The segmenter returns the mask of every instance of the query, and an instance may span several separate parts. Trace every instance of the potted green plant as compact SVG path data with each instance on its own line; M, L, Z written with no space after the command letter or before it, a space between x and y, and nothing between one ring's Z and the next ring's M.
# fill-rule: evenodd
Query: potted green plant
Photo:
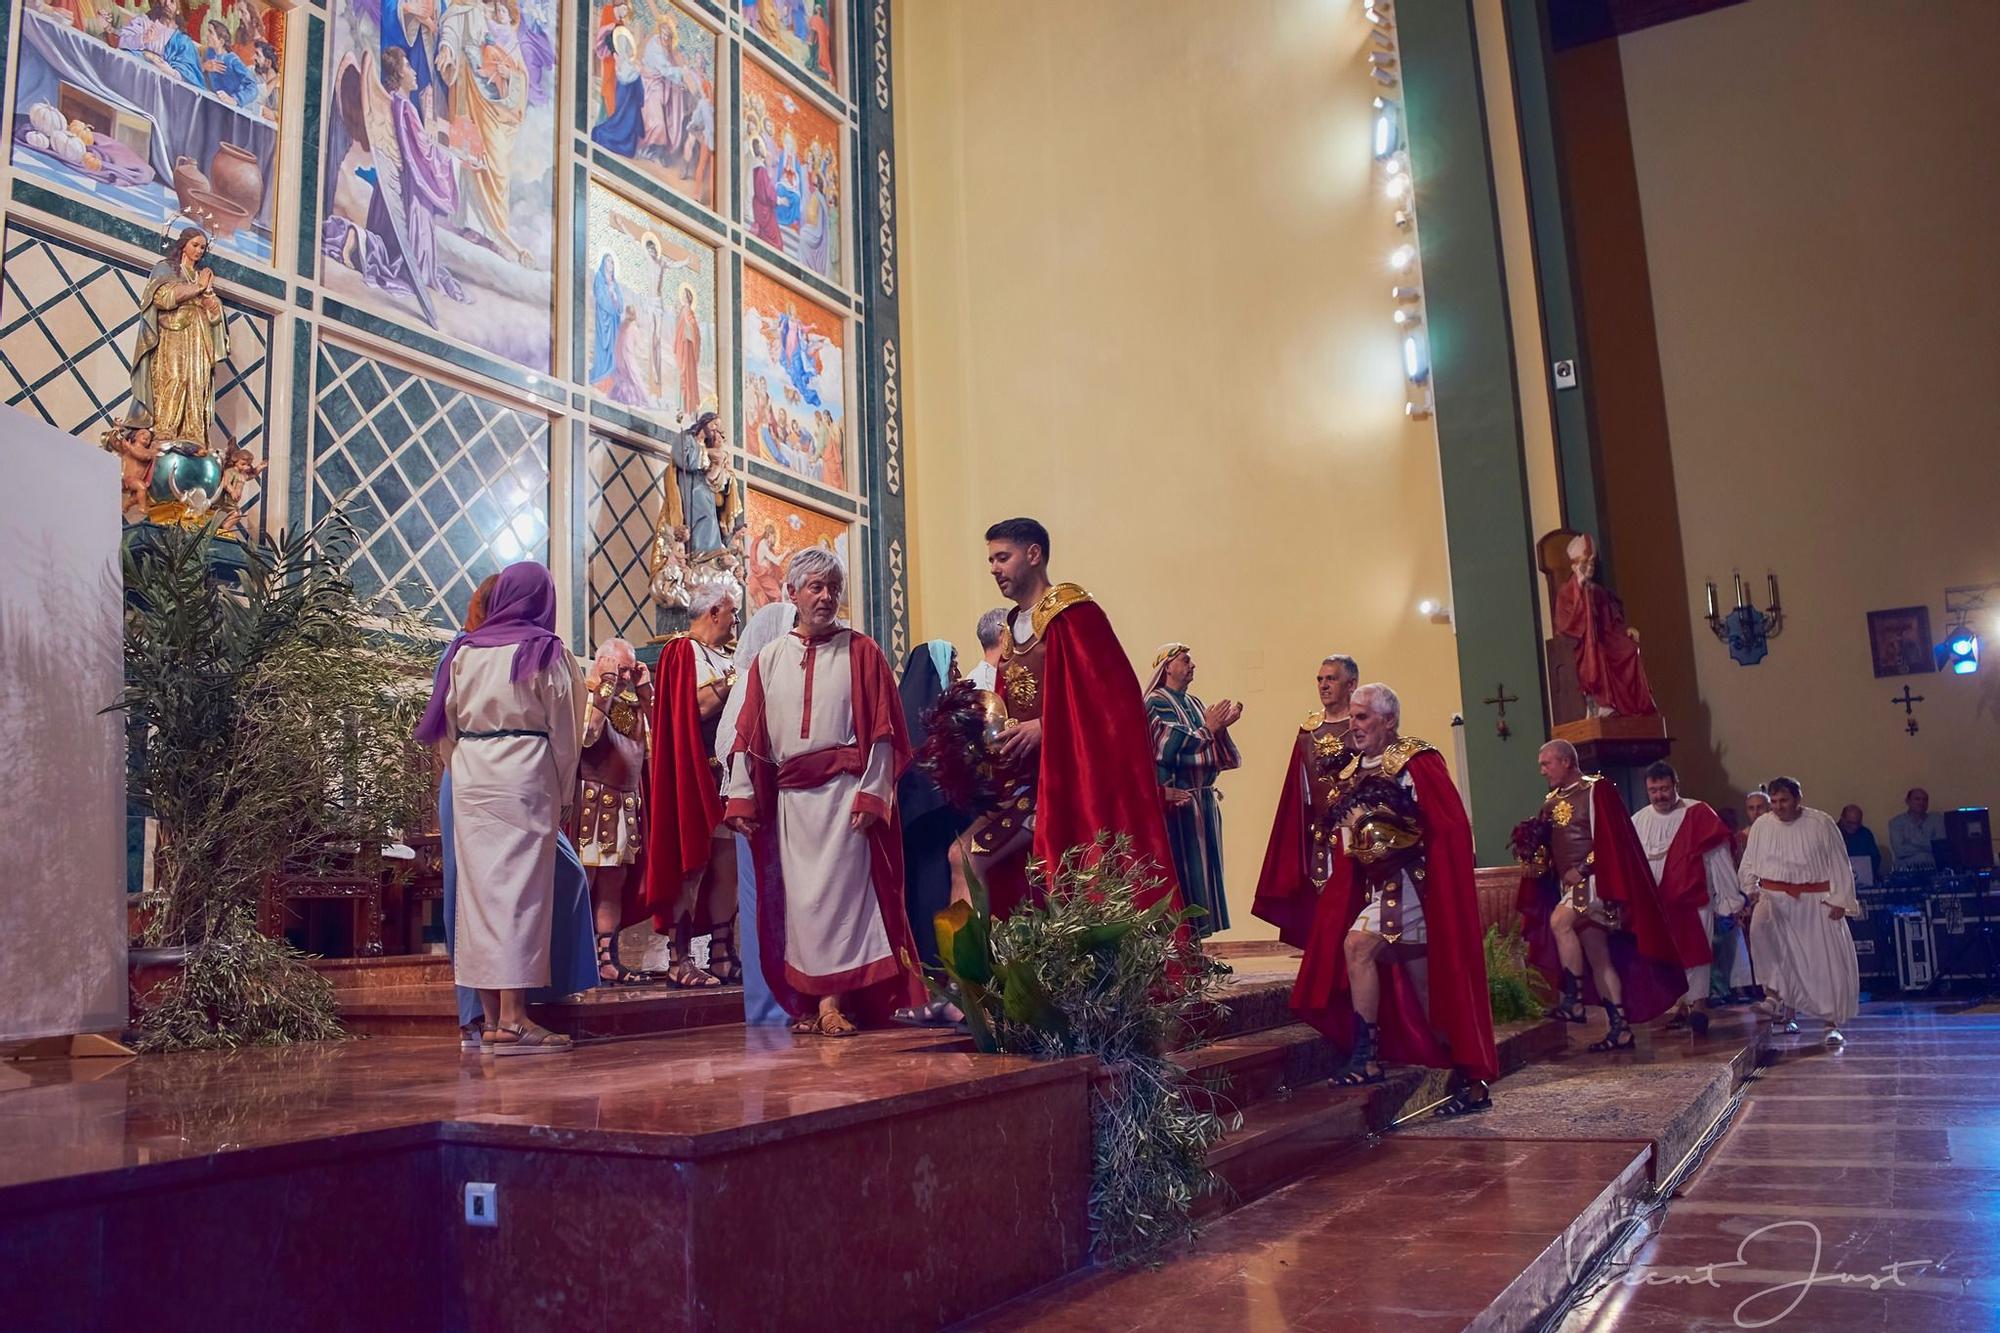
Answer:
M135 997L137 1042L152 1050L322 1039L339 1033L330 987L293 948L257 929L262 895L280 868L309 868L428 819L429 762L409 737L424 703L429 654L416 646L416 622L358 591L348 569L356 547L351 527L337 510L314 525L257 545L229 543L229 580L218 578L217 525L151 528L125 546L125 690L113 707L127 712L132 737L130 792L159 822L154 883L141 899L142 944L156 961L178 955L180 966Z
M926 980L934 996L960 1008L976 1049L1053 1059L1088 1054L1103 1063L1093 1087L1094 1166L1090 1213L1096 1247L1107 1260L1129 1263L1145 1259L1172 1240L1192 1235L1192 1206L1214 1183L1205 1155L1226 1127L1223 1119L1192 1098L1186 1073L1168 1057L1177 1044L1185 1048L1200 1016L1212 1010L1226 972L1185 928L1203 909L1174 910L1171 896L1140 906L1161 884L1156 872L1133 855L1127 838L1108 838L1068 851L1053 871L1035 868L1046 890L1039 902L1024 903L1003 921L992 918L985 887L967 866L970 901L956 902L934 920L943 968Z

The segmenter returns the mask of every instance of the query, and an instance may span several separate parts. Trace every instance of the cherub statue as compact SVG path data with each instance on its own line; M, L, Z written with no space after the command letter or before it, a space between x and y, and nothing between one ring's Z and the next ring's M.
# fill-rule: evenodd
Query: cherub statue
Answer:
M249 482L261 478L266 469L249 450L238 447L229 450L226 457L223 477L216 499L216 506L223 514L218 530L222 534L239 535L242 516L241 507L244 490Z
M126 423L111 427L100 438L100 447L118 456L120 462L121 514L129 521L143 519L148 511L148 490L151 480L153 464L160 451L150 426L138 423Z

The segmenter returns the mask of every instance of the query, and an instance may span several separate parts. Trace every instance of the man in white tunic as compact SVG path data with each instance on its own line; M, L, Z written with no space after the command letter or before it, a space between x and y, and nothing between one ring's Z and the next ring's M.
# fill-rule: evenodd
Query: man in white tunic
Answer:
M855 1020L887 1022L895 1008L918 1005L924 998L905 909L900 829L894 811L896 782L910 755L897 685L888 661L873 640L836 622L846 571L837 556L820 548L804 548L787 563L784 588L799 616L792 632L763 648L749 666L725 795L727 823L750 840L757 873L759 947L774 994L793 1017L793 1032L843 1038L856 1032Z
M1711 938L1715 921L1741 910L1742 900L1727 827L1710 805L1681 797L1676 770L1664 761L1654 763L1644 772L1648 804L1633 814L1632 822L1664 900L1694 904L1699 912L1701 935ZM1690 1028L1698 1035L1706 1035L1709 1017L1700 1007L1710 994L1712 960L1686 968L1689 986L1667 1028Z
M1827 1045L1844 1043L1838 1025L1858 1013L1859 983L1856 950L1845 918L1860 915L1852 867L1837 823L1822 811L1803 807L1800 784L1782 776L1767 784L1772 811L1753 825L1740 867L1740 887L1754 902L1750 934L1760 980L1787 1032L1797 1032L1796 1012L1812 1013L1824 1020Z

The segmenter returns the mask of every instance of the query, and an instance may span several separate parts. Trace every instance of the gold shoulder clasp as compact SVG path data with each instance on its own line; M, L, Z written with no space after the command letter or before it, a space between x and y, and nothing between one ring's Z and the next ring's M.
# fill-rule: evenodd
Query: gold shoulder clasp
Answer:
M1381 767L1384 774L1392 778L1397 777L1412 759L1419 754L1434 749L1428 742L1412 737L1402 737L1390 744L1385 750Z
M1040 599L1031 610L1032 629L1037 640L1044 635L1048 626L1059 614L1079 604L1093 600L1083 588L1073 583L1054 584Z

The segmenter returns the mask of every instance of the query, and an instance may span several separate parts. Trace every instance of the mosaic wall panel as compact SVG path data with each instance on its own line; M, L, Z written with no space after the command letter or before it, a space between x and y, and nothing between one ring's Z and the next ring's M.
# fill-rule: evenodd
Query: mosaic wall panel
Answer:
M594 22L590 54L593 76L590 80L591 142L630 161L675 192L711 210L716 209L718 39L713 31L673 4L630 6L621 14L607 6L608 20Z
M587 530L590 554L588 572L590 650L612 637L623 637L642 647L656 632L655 608L649 596L649 555L660 509L662 480L669 466L661 456L599 434L591 435L588 450Z
M0 403L39 415L47 423L89 442L128 414L132 395L132 354L140 324L139 297L147 278L143 268L68 244L30 228L10 226L5 233L4 263L0 263ZM262 460L266 453L266 410L271 388L270 345L273 321L262 314L230 304L226 326L228 358L216 368L217 418L223 429ZM246 490L245 510L251 530L260 526L263 507L262 487L253 482Z
M281 141L281 110L287 78L285 14L262 0L184 7L170 0L161 7L90 5L21 5L12 165L22 173L90 197L118 216L158 229L178 215L195 218L211 231L221 252L262 264L272 263L274 203L281 172L297 170ZM164 12L178 22L155 22Z
M346 496L346 510L361 539L356 583L368 592L389 589L396 603L443 629L459 626L476 583L514 560L548 560L550 420L337 344L322 342L318 347L311 469L311 510L316 520Z
M835 553L849 569L849 579L840 614L851 619L864 573L857 564L850 523L809 509L786 497L750 485L745 491L746 545L746 612L783 599L782 580L784 564L795 551L815 546Z

